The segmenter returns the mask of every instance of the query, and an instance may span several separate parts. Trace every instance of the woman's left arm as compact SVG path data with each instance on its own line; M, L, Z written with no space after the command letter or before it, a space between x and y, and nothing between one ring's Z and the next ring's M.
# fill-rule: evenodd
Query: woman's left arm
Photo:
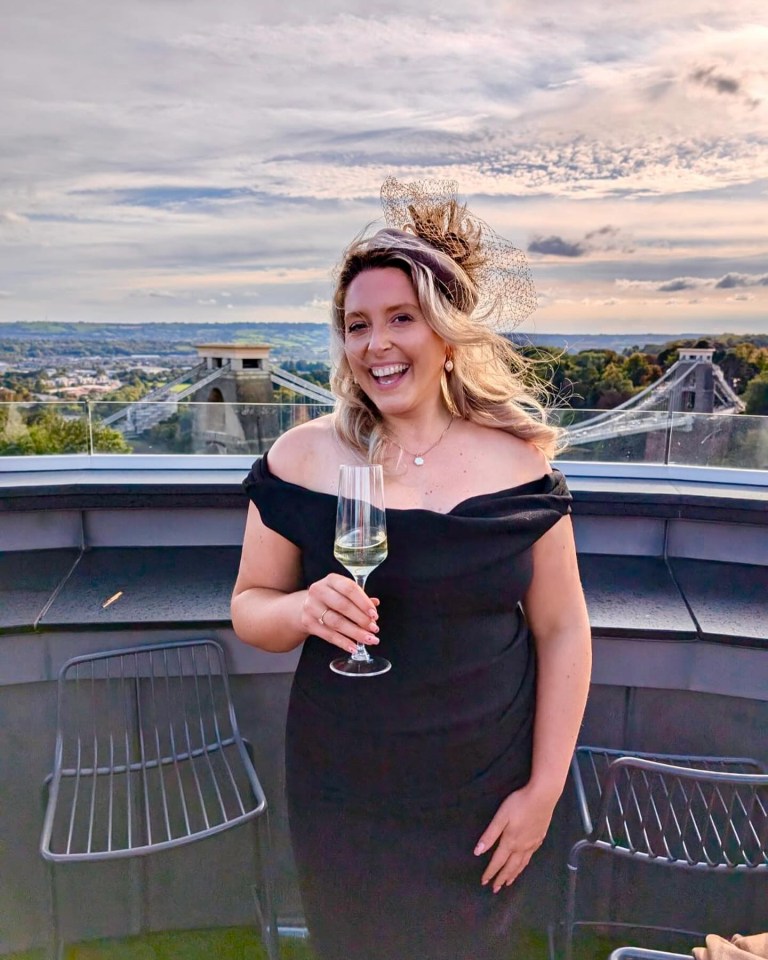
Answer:
M543 841L556 804L563 790L587 699L591 668L591 636L589 620L578 571L571 516L565 516L533 545L533 576L523 601L523 609L536 644L537 660L537 684L531 777L527 785L506 798L478 842L475 852L478 856L496 844L496 848L482 875L482 884L493 883L494 892L514 881Z

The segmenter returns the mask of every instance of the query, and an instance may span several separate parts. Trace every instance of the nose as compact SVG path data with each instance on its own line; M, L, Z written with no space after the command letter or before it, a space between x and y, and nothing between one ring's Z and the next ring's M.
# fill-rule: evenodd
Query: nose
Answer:
M367 351L371 353L383 352L391 347L391 340L387 326L379 327L373 324L367 346Z

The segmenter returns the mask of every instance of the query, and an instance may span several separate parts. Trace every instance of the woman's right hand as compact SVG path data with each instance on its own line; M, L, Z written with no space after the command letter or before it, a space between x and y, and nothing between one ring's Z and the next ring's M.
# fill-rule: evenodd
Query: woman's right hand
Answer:
M308 635L314 635L350 653L355 651L357 643L378 644L378 626L377 599L368 597L362 588L348 577L335 573L330 573L321 580L315 582L308 588L301 612L301 625Z

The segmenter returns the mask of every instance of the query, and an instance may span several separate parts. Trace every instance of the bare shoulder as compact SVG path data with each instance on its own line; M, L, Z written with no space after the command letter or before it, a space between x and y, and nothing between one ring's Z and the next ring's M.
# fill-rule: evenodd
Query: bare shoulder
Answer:
M552 473L552 468L547 458L540 448L528 441L502 431L495 431L502 435L502 440L509 454L513 456L521 471L529 475L529 479L540 479L544 474Z
M509 433L501 429L472 424L469 441L482 455L482 462L500 479L509 481L505 485L512 486L540 479L544 475L552 472L552 468L547 458L541 450L532 443Z
M315 489L323 489L323 478L336 463L338 458L332 415L325 415L292 428L279 436L270 449L268 454L270 471L283 480Z

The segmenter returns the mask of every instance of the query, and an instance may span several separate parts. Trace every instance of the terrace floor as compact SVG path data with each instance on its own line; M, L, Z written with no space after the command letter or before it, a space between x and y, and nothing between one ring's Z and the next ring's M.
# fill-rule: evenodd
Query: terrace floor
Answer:
M224 929L157 933L146 936L94 941L68 946L64 960L181 960L266 960L266 954L256 933L251 928L235 927ZM607 960L612 950L628 942L584 934L578 939L573 960ZM539 933L529 933L510 948L509 960L548 960L547 938ZM281 960L314 960L314 954L307 940L283 938L280 944ZM45 960L45 951L35 950L5 956L7 960ZM688 945L674 938L664 943L668 949L685 952L689 949Z

